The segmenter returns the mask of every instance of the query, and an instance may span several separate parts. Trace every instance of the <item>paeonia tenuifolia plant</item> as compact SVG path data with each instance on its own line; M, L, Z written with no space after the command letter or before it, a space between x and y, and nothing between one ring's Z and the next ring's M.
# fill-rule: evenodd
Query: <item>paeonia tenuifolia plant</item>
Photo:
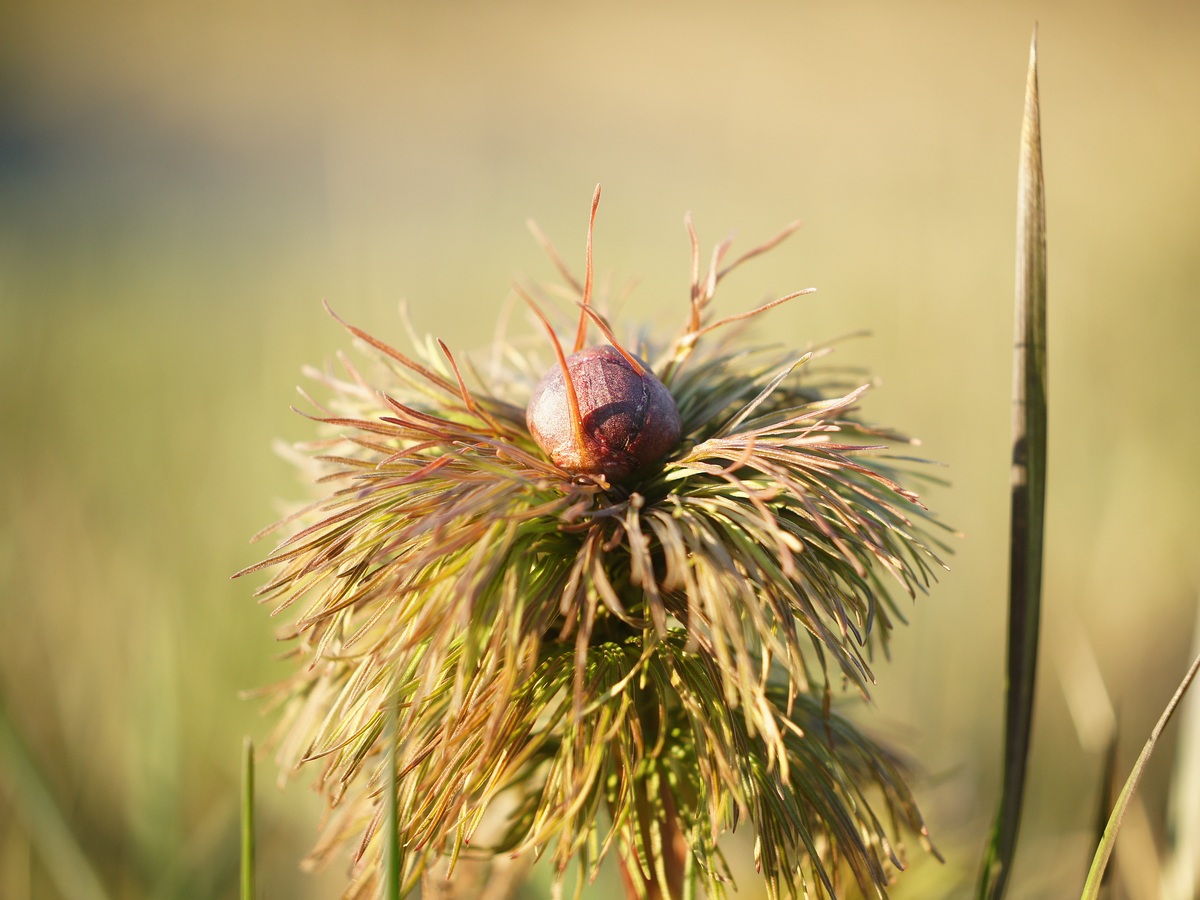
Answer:
M281 712L275 742L282 766L312 772L329 806L314 862L352 848L346 896L370 896L378 890L385 839L380 823L394 784L401 872L405 891L433 868L452 881L462 858L542 858L559 885L571 870L583 884L614 855L629 897L723 896L731 879L719 839L737 828L752 830L755 862L770 895L837 897L847 888L880 895L904 864L904 834L929 842L900 758L848 719L841 696L868 695L874 660L901 615L889 592L922 593L939 565L933 519L908 487L916 467L895 451L903 437L867 423L858 410L863 391L819 363L829 349L794 338L759 347L741 342L745 322L807 290L713 320L715 290L739 264L778 244L794 227L726 264L729 238L716 247L704 272L690 220L691 276L682 329L670 339L611 326L593 289L592 244L598 189L587 234L585 276L580 282L537 231L575 305L560 322L561 302L538 284L514 287L533 315L523 337L501 336L477 365L458 361L442 341L416 340L411 355L346 324L370 363L311 373L322 389L309 403L320 436L294 454L319 486L319 497L279 525L286 537L261 565L273 573L259 595L284 616L296 673L273 691Z

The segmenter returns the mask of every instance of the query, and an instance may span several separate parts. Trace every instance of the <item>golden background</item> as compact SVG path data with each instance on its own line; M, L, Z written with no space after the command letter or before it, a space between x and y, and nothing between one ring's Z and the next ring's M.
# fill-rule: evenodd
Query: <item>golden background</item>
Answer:
M398 301L408 300L415 324L463 352L485 345L514 274L548 277L552 270L523 225L532 215L579 270L591 188L605 185L595 236L598 271L641 281L621 315L672 329L684 317L689 269L683 214L692 211L705 252L732 228L746 249L798 216L806 224L787 244L730 278L717 300L725 314L804 286L819 292L771 313L758 334L800 345L867 328L873 336L840 346L838 358L878 375L866 414L919 436L954 487L926 491L927 502L965 535L941 584L914 605L865 719L919 763L919 797L946 866L911 848L915 865L896 897L962 896L974 880L998 786L1003 681L1016 161L1028 41L1038 20L1049 236L1050 450L1045 625L1030 790L1012 897L1063 897L1077 893L1092 850L1106 706L1087 694L1090 651L1117 710L1125 772L1190 657L1200 572L1194 512L1200 500L1200 4L1162 3L614 3L56 3L0 7L0 708L111 897L236 897L238 755L243 734L264 740L270 725L238 692L283 677L271 619L249 596L259 581L228 579L267 551L246 539L306 491L270 443L308 437L311 425L289 411L302 363L322 363L350 342L319 303L403 347ZM278 792L267 760L260 766L260 882L267 897L331 897L342 871L300 876L295 864L316 837L320 809L302 777ZM57 897L63 871L15 800L22 777L0 766L0 897ZM1153 871L1133 875L1146 840L1161 839L1175 751L1174 728L1141 789L1148 826L1128 826L1118 891L1154 897ZM743 843L733 845L744 896L757 896Z

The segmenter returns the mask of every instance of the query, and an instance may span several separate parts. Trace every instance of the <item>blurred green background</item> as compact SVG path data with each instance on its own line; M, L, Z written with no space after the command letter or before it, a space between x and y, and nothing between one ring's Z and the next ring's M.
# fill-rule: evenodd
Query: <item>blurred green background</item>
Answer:
M235 897L237 763L243 734L264 740L271 723L238 693L284 676L270 618L249 596L259 581L228 578L267 550L246 540L306 490L270 444L309 436L310 424L288 411L302 363L322 363L349 343L319 301L391 342L405 342L396 304L407 298L417 325L461 351L485 345L514 273L551 274L523 222L534 216L578 269L591 188L605 184L595 243L599 271L642 279L624 314L675 327L687 304L688 250L681 216L692 211L705 252L732 227L746 249L800 216L801 233L727 282L720 310L732 313L789 290L816 285L818 293L774 312L762 333L800 345L869 327L874 336L841 346L838 357L880 376L866 411L923 438L923 454L946 463L953 488L928 491L927 502L966 534L941 585L914 606L866 719L920 763L919 795L946 866L921 858L897 896L961 896L974 877L997 790L1004 641L1016 158L1029 31L1039 20L1050 265L1051 434L1046 615L1031 791L1012 897L1077 895L1090 854L1105 706L1087 691L1092 651L1118 714L1126 770L1188 661L1200 572L1195 523L1200 443L1200 4L1066 2L771 4L202 3L3 3L0 19L0 708L76 839L112 897ZM260 878L269 897L332 897L343 871L302 876L296 863L316 838L320 810L303 777L276 791L274 766L261 766ZM28 781L7 756L0 778L0 897L55 897L64 868L17 797ZM1122 896L1153 896L1153 875L1129 876L1147 841L1162 840L1175 751L1172 731L1143 788L1147 826L1124 836ZM744 895L757 895L747 863L738 861Z

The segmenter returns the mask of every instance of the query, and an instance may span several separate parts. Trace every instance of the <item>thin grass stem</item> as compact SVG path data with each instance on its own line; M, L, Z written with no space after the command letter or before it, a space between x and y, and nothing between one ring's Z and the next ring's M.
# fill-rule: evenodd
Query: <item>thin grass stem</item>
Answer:
M243 900L254 900L256 891L255 804L254 806L255 778L254 745L252 740L248 735L244 740L243 746L241 776L241 844L240 895Z
M1200 669L1200 656L1197 656L1162 713L1144 746L1125 783L1110 816L1101 842L1098 846L1081 895L1081 900L1095 900L1099 895L1107 863L1115 845L1117 835L1136 788L1162 733Z

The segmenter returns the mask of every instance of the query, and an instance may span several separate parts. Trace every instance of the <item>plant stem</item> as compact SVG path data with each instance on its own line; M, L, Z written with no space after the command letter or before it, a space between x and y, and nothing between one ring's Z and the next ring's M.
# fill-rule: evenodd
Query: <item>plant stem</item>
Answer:
M647 792L647 779L637 778L634 783L638 823L632 826L641 828L640 842L645 854L645 864L649 871L648 878L638 861L635 848L637 844L636 836L630 836L630 852L621 856L620 867L627 900L679 900L683 897L684 875L688 849L672 794L668 786L660 782L657 803L653 802ZM661 840L656 840L652 830L656 824Z
M254 900L256 893L256 847L254 795L255 789L255 765L253 740L246 735L243 745L242 768L241 824L241 868L240 897L244 900Z

